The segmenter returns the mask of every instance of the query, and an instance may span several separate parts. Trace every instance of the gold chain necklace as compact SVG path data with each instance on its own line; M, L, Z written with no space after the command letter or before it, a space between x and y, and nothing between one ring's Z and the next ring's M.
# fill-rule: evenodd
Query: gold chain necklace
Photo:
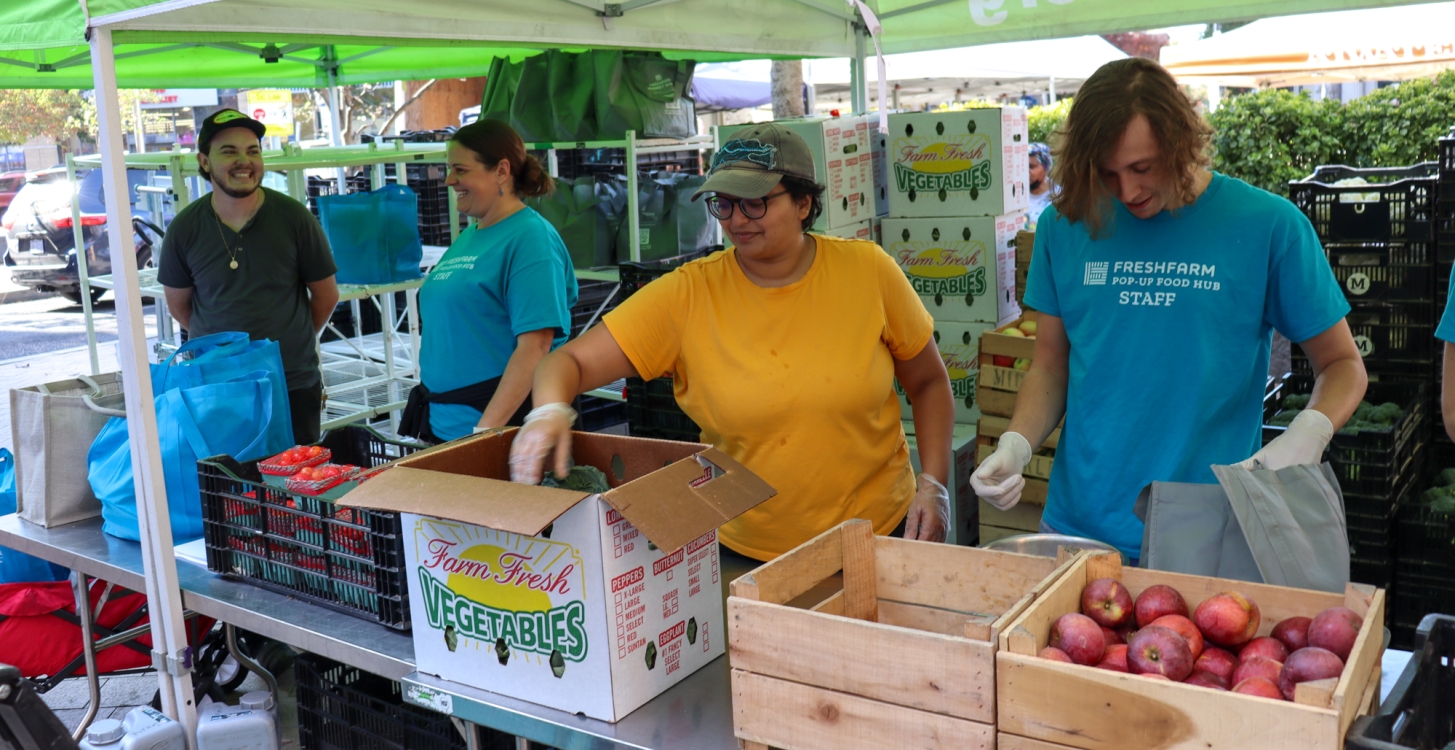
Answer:
M220 237L225 248L230 256L230 261L229 265L230 269L235 270L240 266L237 259L237 254L243 250L241 243L242 235L242 231L235 232L239 237L239 244L236 248L232 248L229 244L225 236L220 218L216 210L214 201L212 207L214 211L214 217ZM253 215L249 216L248 221L255 217L259 206L254 209ZM247 226L245 221L244 230Z

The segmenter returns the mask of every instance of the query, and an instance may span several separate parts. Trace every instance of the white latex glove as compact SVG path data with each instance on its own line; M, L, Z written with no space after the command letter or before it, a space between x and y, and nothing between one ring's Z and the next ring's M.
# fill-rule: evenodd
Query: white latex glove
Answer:
M921 473L917 479L917 492L910 505L906 519L904 539L936 542L945 542L949 520L949 498L947 489L932 475Z
M971 484L978 496L1001 510L1008 510L1019 501L1025 482L1022 472L1032 457L1031 447L1024 436L1015 432L1005 432L1000 438L996 451L984 460L971 476Z
M1305 409L1296 416L1282 435L1276 438L1248 459L1237 465L1242 468L1253 470L1261 468L1275 471L1289 466L1321 463L1324 451L1335 431L1329 418L1317 410Z
M564 477L569 473L571 453L571 429L576 419L576 412L566 403L548 403L534 409L524 418L524 425L517 434L512 445L510 459L511 479L515 482L535 485L540 483L546 462L555 451L555 476Z

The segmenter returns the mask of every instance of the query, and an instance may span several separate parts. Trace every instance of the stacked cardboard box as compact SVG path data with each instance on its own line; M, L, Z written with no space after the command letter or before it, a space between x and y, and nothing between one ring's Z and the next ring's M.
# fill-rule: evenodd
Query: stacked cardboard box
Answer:
M952 112L890 114L889 132L871 140L871 153L881 156L882 169L876 169L871 157L871 172L884 181L873 191L886 215L880 222L882 247L896 260L935 319L935 339L951 376L956 424L975 425L982 414L977 398L981 361L979 346L982 333L1019 316L1016 291L1016 232L1023 228L1028 205L1027 128L1025 109L1010 107ZM901 391L903 419L912 419L912 407ZM960 538L960 543L975 543L973 539Z

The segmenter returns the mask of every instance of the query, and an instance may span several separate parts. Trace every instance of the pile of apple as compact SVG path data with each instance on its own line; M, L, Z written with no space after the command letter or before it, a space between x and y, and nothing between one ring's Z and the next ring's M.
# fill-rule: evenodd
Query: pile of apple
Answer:
M1363 624L1361 617L1346 607L1332 607L1312 617L1290 617L1276 624L1270 636L1256 637L1262 621L1257 603L1235 591L1224 591L1200 603L1190 617L1187 603L1178 591L1167 585L1153 585L1134 599L1126 587L1117 579L1105 578L1092 581L1082 590L1081 612L1063 615L1051 626L1050 645L1040 651L1042 658L1261 697L1293 701L1296 684L1339 677Z
M1033 320L1025 320L1014 326L1009 327L999 332L1004 335L1035 339L1037 330L1037 322ZM999 367L1008 367L1018 370L1029 370L1031 362L1030 358L1014 358L1002 355L993 355L992 364Z

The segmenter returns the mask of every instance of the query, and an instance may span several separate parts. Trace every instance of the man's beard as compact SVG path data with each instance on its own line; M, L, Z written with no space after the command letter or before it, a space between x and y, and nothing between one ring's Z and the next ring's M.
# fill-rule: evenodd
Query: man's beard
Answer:
M230 197L239 199L249 197L261 187L261 182L245 190L238 190L228 187L215 178L212 181L215 189L219 190Z

